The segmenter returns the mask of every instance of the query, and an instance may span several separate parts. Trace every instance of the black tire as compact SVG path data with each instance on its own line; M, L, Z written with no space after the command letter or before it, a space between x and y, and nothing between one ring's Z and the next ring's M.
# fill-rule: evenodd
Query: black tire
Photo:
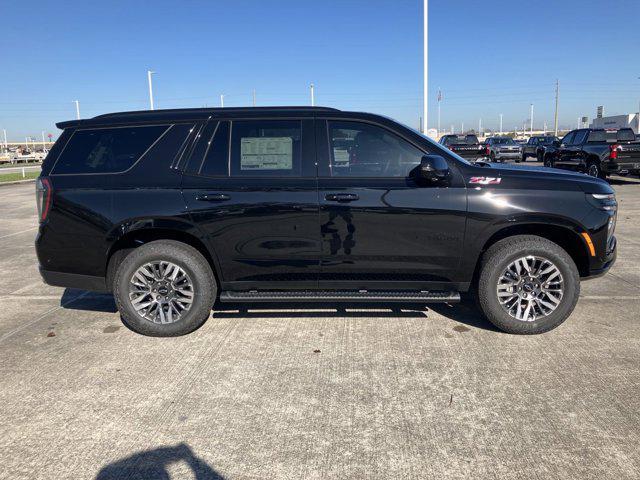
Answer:
M543 159L543 165L544 167L553 168L553 161L550 155L545 155Z
M606 175L601 170L599 162L594 160L588 160L586 167L586 174L595 178L606 179Z
M496 160L495 153L492 151L489 156L491 162L495 162Z
M115 274L113 290L117 306L124 324L132 330L143 335L159 337L170 337L183 335L191 332L200 327L209 317L217 295L217 284L211 268L207 260L198 250L184 243L171 240L160 240L145 244L133 250L122 260ZM181 318L173 323L154 323L136 312L129 298L129 284L135 272L142 266L150 262L159 260L171 262L184 270L191 280L193 288L193 301L189 309L183 312Z
M504 239L491 246L483 256L477 289L480 308L488 320L500 329L508 333L519 334L537 334L546 332L555 328L566 320L572 312L577 302L580 291L580 278L576 265L567 252L558 245L544 238L531 235L519 235ZM532 255L545 258L553 262L560 272L562 276L565 289L561 300L556 309L547 315L531 321L518 320L510 315L500 303L498 298L497 287L500 276L513 261L528 255Z
M521 157L521 161L524 162L526 162L527 156L524 152L523 152ZM517 160L518 163L520 160Z
M538 162L543 162L543 159L544 155L542 151L538 151L540 152L537 152L536 158Z

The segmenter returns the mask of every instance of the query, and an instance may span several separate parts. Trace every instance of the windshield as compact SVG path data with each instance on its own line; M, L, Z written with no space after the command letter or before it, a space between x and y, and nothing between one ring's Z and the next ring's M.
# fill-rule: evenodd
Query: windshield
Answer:
M552 136L550 137L541 137L539 141L541 145L542 144L545 145L549 145L553 143L557 138Z
M495 138L493 142L494 144L503 145L516 145L516 144L513 139L509 138Z

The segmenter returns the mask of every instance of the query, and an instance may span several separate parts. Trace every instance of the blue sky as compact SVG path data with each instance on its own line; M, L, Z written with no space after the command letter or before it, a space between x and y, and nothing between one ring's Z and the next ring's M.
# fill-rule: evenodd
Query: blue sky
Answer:
M385 114L417 127L422 100L422 0L239 0L181 1L33 2L3 1L0 34L0 128L7 128L10 139L24 139L25 135L39 136L42 130L59 134L53 123L75 117L74 99L79 99L83 118L112 111L148 108L146 69L153 68L156 108L218 106L220 93L225 93L225 106L251 105L251 91L256 88L258 105L309 104L309 83L316 85L316 104ZM436 125L436 93L439 86L443 92L441 124L477 128L480 116L485 127L497 129L499 112L504 114L504 128L520 127L529 116L529 103L535 103L534 124L553 123L554 81L559 77L561 88L560 125L574 126L579 115L595 116L596 105L604 104L606 115L638 111L640 85L640 0L479 1L463 0L430 0L430 128Z

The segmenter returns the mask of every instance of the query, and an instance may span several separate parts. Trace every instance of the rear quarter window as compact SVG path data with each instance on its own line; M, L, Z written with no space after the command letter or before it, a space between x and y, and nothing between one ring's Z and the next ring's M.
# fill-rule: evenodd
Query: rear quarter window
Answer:
M133 166L140 158L168 129L170 125L144 126L85 129L74 132L61 155L53 168L52 174L93 174L116 173L124 172Z

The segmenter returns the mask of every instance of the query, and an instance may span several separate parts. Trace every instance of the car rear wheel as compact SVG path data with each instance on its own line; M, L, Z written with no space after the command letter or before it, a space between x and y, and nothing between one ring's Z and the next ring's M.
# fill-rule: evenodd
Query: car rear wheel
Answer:
M491 162L495 162L496 161L496 157L494 152L492 151L490 154L490 160Z
M526 162L527 157L525 153L523 152L521 156L521 160L522 162ZM518 161L520 161L519 159Z
M587 175L597 178L604 179L607 177L602 172L599 164L595 161L592 160L587 163L586 171Z
M539 151L538 153L537 151L537 161L539 162L543 162L543 152Z
M580 278L576 265L566 251L556 244L542 237L522 235L503 239L492 246L483 257L478 284L478 298L481 309L489 321L505 332L517 334L534 334L543 333L553 329L565 321L572 312L578 300L580 289Z
M131 330L145 335L164 337L184 335L198 328L209 318L217 293L217 283L208 262L198 250L184 243L170 240L159 240L143 245L130 252L121 262L115 274L113 290L115 299L123 321Z

